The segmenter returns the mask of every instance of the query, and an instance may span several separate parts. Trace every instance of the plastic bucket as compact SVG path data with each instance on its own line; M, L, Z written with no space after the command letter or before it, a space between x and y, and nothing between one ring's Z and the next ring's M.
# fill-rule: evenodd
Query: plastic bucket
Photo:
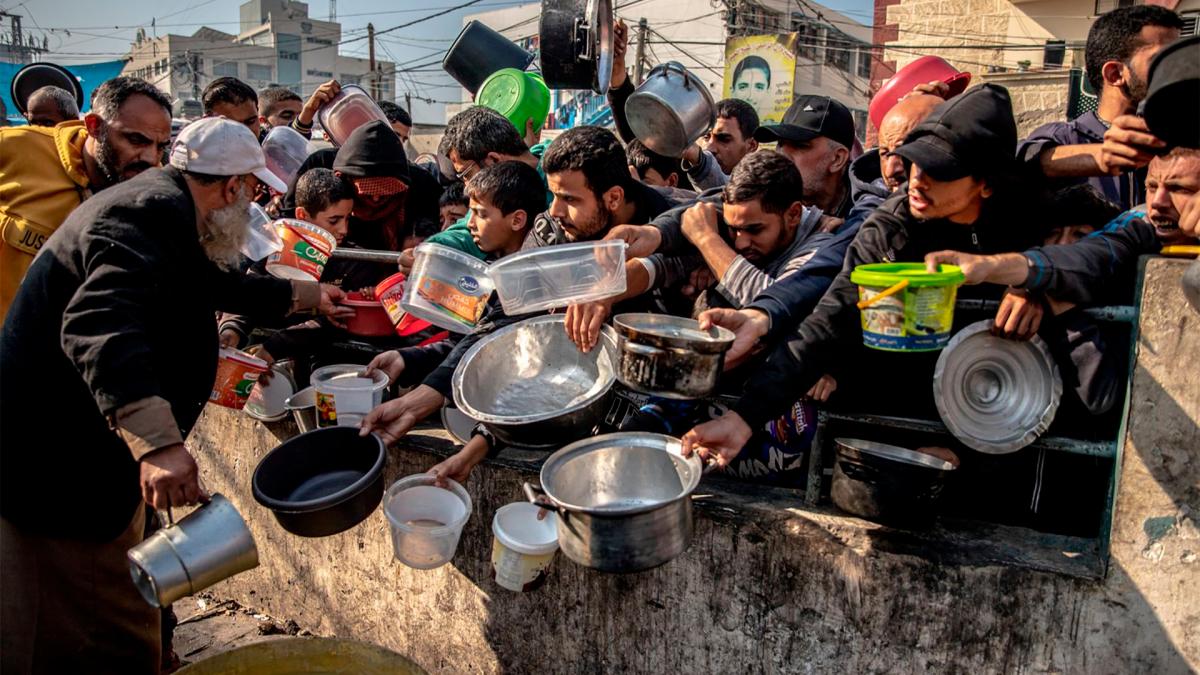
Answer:
M544 520L539 521L536 516L541 509L530 502L518 502L503 506L495 514L492 525L493 534L492 561L493 577L499 586L512 591L522 592L535 590L543 584L558 548L557 529L557 516L550 512Z
M209 402L237 410L243 409L254 386L261 374L269 370L267 362L236 349L222 348L219 353L217 372Z
M469 255L442 245L426 243L415 248L415 259L409 280L405 285L401 305L409 313L447 330L463 333L473 330L482 316L494 287L485 263Z
M375 407L382 403L383 393L389 383L389 376L378 370L370 378L363 375L365 367L360 365L341 364L322 367L311 374L311 382L316 392L317 423L319 427L346 426L356 426Z
M950 341L957 287L966 279L960 269L951 265L942 265L937 273L928 274L923 263L882 263L857 266L851 274L850 280L859 286L860 303L869 301L900 283L908 282L904 288L874 302L860 311L864 345L881 350L911 352L940 350Z
M541 129L549 112L550 104L550 91L539 74L523 71L513 68L505 68L491 74L481 86L474 103L493 109L510 120L521 134L525 133L528 120L533 119L535 132Z
M337 245L334 235L317 226L297 219L279 219L275 224L282 243L282 248L268 257L266 266L267 272L276 277L286 279L319 281L324 268Z
M384 511L390 525L395 557L407 566L417 569L432 569L447 563L453 558L463 528L471 513L472 500L461 484L446 478L447 488L436 487L433 474L420 474L406 477L392 484L385 493L383 501Z

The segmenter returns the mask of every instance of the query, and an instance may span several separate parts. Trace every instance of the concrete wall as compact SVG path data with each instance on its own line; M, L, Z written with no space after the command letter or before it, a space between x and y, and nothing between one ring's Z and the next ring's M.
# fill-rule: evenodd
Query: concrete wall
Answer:
M520 482L537 479L538 453L509 451L475 471L467 486L476 504L453 563L429 572L407 569L392 558L387 523L379 510L346 534L308 540L285 533L249 495L252 470L268 450L295 431L288 423L269 428L226 409L210 408L189 439L208 487L227 494L247 519L259 545L261 567L218 585L214 592L326 634L370 640L408 655L433 672L850 672L1185 673L1200 667L1200 537L1195 522L1200 509L1200 392L1193 365L1200 348L1200 317L1186 307L1178 284L1185 263L1159 259L1149 263L1128 430L1107 576L1097 575L1094 541L1039 535L1023 529L947 523L927 532L895 531L825 509L804 508L802 494L706 477L697 493L695 539L686 554L655 570L628 576L602 575L559 557L544 588L524 596L499 589L490 578L490 517L499 506L520 499ZM453 449L438 432L422 432L391 451L387 479L424 470Z
M1018 138L1025 138L1035 129L1043 124L1066 119L1069 94L1069 73L1065 69L1045 72L980 74L978 81L998 84L1007 88L1011 97L1018 130Z

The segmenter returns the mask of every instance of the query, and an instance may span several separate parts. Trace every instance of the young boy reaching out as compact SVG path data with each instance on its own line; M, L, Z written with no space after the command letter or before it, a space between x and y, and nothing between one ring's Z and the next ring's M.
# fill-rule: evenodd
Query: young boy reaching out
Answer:
M515 253L521 249L534 218L545 209L545 191L537 171L526 164L516 161L507 161L483 169L466 184L465 190L469 200L469 230L474 241L490 261ZM493 451L495 444L481 423L476 426L468 443L457 453L431 468L429 472L435 474L438 484L444 486L444 479L449 478L461 483L466 480L471 470Z

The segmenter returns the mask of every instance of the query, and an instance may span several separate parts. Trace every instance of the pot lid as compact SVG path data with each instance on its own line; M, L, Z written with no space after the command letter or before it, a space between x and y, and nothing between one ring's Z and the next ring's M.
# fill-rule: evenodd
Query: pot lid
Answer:
M954 336L939 357L933 377L934 397L941 419L956 438L969 447L988 454L1005 454L1017 451L1033 442L1050 426L1058 407L1063 386L1058 369L1044 342L1036 336L1028 341L1016 341L990 335L991 319L972 323Z
M614 45L613 26L614 22L611 0L589 0L588 14L589 22L590 51L596 64L596 75L593 90L602 95L607 95L611 84Z
M835 442L841 452L850 451L882 458L902 463L908 465L945 471L954 470L958 467L949 460L928 453L877 442L857 439L841 438L836 438Z

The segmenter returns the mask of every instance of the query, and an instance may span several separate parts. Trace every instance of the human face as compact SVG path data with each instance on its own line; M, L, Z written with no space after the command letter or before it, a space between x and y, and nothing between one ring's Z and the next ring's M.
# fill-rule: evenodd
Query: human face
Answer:
M1148 92L1149 66L1154 57L1166 46L1179 38L1180 33L1178 29L1158 26L1144 26L1138 34L1138 42L1142 44L1123 65L1123 71L1125 75L1125 96L1135 104L1143 101Z
M799 214L803 208L798 202L784 214L764 212L758 199L744 203L723 205L723 216L733 238L733 247L737 253L753 264L762 264L773 259L792 242Z
M653 187L675 187L678 181L677 174L672 173L669 178L665 178L655 168L647 168L644 174L640 176L640 181L646 185Z
M201 243L207 257L223 269L233 269L241 259L240 250L247 236L247 227L250 217L249 209L252 197L257 187L257 179L251 175L233 179L235 191L225 188L223 198L227 204L210 210L205 216L201 228Z
M527 217L524 211L518 210L506 216L497 208L482 199L471 198L469 202L470 218L468 228L474 241L481 251L489 254L494 253L507 254L519 250L524 238L524 233Z
M1051 228L1050 232L1046 237L1044 241L1044 245L1065 245L1074 244L1089 235L1095 232L1095 227L1087 224L1074 224Z
M618 202L623 200L623 191L617 186L602 195L613 204L605 204L603 199L598 199L588 184L584 174L577 170L566 170L547 175L547 182L550 190L554 197L549 210L550 215L560 220L563 225L567 235L572 241L580 241L598 238L612 226L612 211L616 210Z
M714 156L724 173L728 175L742 158L757 148L757 143L752 138L748 139L743 136L735 118L718 117L715 124L707 137L706 149Z
M992 193L983 181L970 176L951 181L937 181L924 172L918 165L912 164L909 171L908 197L910 213L919 220L947 219L960 224L969 224L977 221L984 199Z
M94 158L103 177L103 186L111 185L131 178L148 169L161 166L163 157L170 145L171 133L171 121L169 112L145 95L135 94L126 100L119 108L113 120L106 122L97 114L89 113L85 119L89 133L94 139Z
M452 204L440 207L441 227L443 231L460 220L468 213L468 207L460 204Z
M818 137L805 141L794 141L780 140L776 151L790 158L803 178L804 199L812 203L832 172L832 167L837 158L835 144L825 137Z
M383 195L372 195L358 194L357 189L352 214L363 221L378 221L385 220L396 214L405 203L406 199L406 191Z
M411 134L411 126L403 124L399 122L391 122L390 125L400 139L402 143L406 143L409 139Z
M273 107L269 115L265 116L263 120L268 128L283 126L290 126L302 110L302 102L295 100L288 100L277 102Z
M1200 151L1177 151L1167 156L1154 158L1149 165L1146 183L1147 219L1155 228L1156 235L1164 245L1190 244L1195 242L1179 229L1180 215L1188 201L1200 190Z
M297 217L320 227L334 236L337 243L341 244L348 232L348 218L354 207L354 201L350 199L342 199L316 214L311 214L301 207L297 207L296 212Z
M259 138L261 125L256 101L247 100L235 105L222 102L213 106L209 115L221 117L243 124L249 128L256 138Z
M30 96L26 118L31 126L53 127L59 123L72 119L63 114L55 100L49 96L36 96Z
M765 106L770 93L769 73L761 68L748 68L741 73L733 85L732 97L744 100L762 114L765 110Z
M460 158L456 150L451 148L448 156L455 172L457 179L465 183L471 179L476 174L489 164L490 155L486 157L480 162Z
M905 137L943 101L940 97L928 95L911 96L900 102L885 115L880 125L879 134L879 152L881 175L889 191L894 191L907 180L907 168L903 159L894 153L902 145Z

